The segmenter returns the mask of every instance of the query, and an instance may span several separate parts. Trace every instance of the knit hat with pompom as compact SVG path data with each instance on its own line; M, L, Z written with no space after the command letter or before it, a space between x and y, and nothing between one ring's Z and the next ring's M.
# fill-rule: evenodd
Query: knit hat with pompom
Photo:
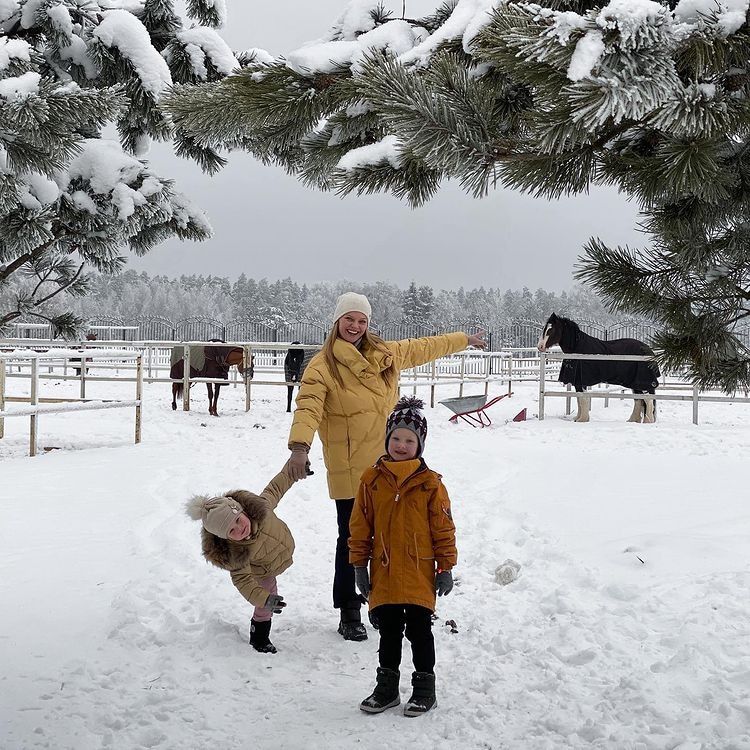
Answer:
M411 431L417 436L418 442L417 456L421 456L424 449L424 443L427 433L427 422L421 411L424 407L423 401L413 396L404 396L397 403L394 409L387 419L385 446L387 451L391 434L397 429L405 428Z

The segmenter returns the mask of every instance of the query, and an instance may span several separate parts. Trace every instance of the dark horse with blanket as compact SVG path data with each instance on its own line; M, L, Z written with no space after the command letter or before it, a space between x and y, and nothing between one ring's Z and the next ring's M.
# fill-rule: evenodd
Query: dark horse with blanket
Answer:
M636 394L655 394L660 374L657 364L653 361L603 360L563 360L558 380L563 383L573 385L577 392L583 392L589 386L600 383L620 385L630 389ZM653 350L643 342L636 339L626 338L604 341L583 332L575 322L553 313L546 322L537 345L539 352L547 351L550 346L559 345L565 354L633 355L654 356ZM634 407L628 421L635 422L654 423L656 415L655 398L634 399ZM578 397L578 412L575 422L589 422L590 398Z
M252 379L254 370L252 359L249 366L245 369L243 349L239 347L210 345L212 346L190 346L190 378L207 378L228 380L229 368L234 365L244 377ZM184 347L173 347L170 374L170 379L177 380L184 378L184 360L183 355ZM219 384L206 383L207 389L210 415L218 416L217 408L220 388ZM176 399L183 395L184 382L172 382L172 405L173 411L177 409ZM221 340L210 340L217 342Z
M318 350L290 348L287 352L284 362L284 371L288 389L287 396L287 412L291 412L291 404L293 396L294 384L298 385L301 381L304 371L312 358L316 354ZM300 344L300 341L293 341L292 344Z

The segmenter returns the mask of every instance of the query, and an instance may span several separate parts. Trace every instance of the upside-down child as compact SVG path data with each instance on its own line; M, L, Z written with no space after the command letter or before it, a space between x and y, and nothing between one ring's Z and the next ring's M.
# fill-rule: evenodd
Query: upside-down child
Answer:
M457 561L455 534L448 495L439 474L429 469L421 457L428 425L420 411L424 405L418 398L401 398L386 422L386 454L363 473L350 522L350 561L354 567L357 590L367 599L380 633L379 658L375 690L360 705L361 711L379 713L400 703L399 680L403 635L411 642L414 671L412 675L412 694L404 709L405 716L419 716L436 706L434 665L435 651L432 629L432 615L438 595L448 594L453 588L452 569Z
M277 591L276 577L293 564L294 540L288 526L275 515L274 510L283 496L295 481L288 475L286 466L274 477L260 495L244 490L233 490L219 496L195 496L187 503L187 513L193 519L202 521L202 551L207 561L230 573L232 582L246 600L255 606L250 629L250 643L256 651L275 654L277 650L269 638L273 613L280 614L286 604Z

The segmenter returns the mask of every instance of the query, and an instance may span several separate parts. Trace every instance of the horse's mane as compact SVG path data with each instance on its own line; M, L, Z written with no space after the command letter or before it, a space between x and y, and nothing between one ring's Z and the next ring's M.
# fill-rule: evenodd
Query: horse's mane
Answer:
M571 328L577 331L581 330L579 325L576 322L569 318L555 314L556 318L561 322L563 328Z

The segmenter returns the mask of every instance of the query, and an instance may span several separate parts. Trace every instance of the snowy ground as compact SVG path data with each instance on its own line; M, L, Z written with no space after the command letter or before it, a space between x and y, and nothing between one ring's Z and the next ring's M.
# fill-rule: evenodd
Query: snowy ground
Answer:
M278 580L289 607L273 621L277 656L255 654L246 643L251 611L224 573L208 566L200 556L199 527L182 512L189 495L244 487L258 492L284 462L288 425L282 389L257 387L252 412L244 413L240 389L223 389L219 419L206 416L204 388L195 386L192 413L171 412L166 385L146 386L143 444L132 445L132 410L42 417L39 445L63 448L27 458L28 418L8 419L0 450L0 746L5 750L173 749L450 747L535 750L565 748L659 749L750 748L750 567L746 469L750 444L750 405L702 405L700 426L691 425L690 404L661 403L657 425L626 424L629 402L593 403L591 423L580 425L563 418L563 400L547 403L548 420L504 423L523 406L536 414L535 387L517 388L515 396L492 407L492 428L450 425L444 406L428 412L427 462L445 476L458 529L458 587L437 605L438 709L423 718L407 719L396 709L379 716L364 715L356 706L371 690L376 663L377 637L359 644L341 641L330 601L336 512L327 497L318 443L311 452L315 476L294 486L278 509L298 541L294 566ZM521 564L521 578L506 587L495 582L494 569L508 557ZM411 666L407 646L402 673L404 699ZM42 396L76 388L47 382ZM458 633L443 625L455 619ZM116 387L99 385L103 396Z

